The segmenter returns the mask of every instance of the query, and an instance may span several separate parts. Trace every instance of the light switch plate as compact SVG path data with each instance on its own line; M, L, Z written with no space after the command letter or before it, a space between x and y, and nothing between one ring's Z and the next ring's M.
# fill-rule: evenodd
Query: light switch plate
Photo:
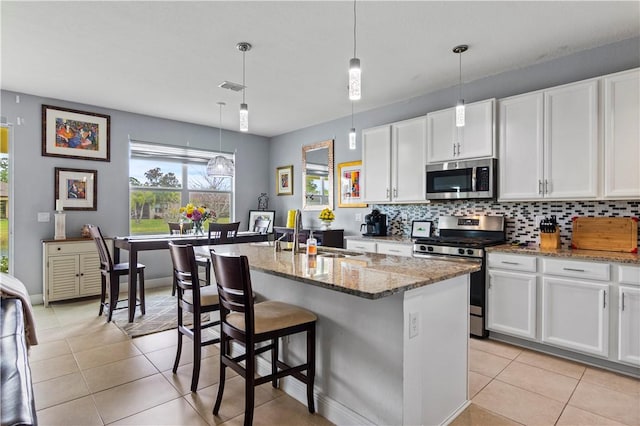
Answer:
M48 212L38 212L37 215L37 221L40 222L50 222L50 213Z
M419 313L415 312L409 314L409 337L410 339L416 337L419 333Z

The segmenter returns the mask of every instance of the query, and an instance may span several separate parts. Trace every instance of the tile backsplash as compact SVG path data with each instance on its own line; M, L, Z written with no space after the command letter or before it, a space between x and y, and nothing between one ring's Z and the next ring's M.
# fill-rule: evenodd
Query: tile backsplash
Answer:
M502 215L506 217L506 228L507 240L511 242L530 243L538 243L539 234L535 222L535 216L548 216L555 215L559 224L562 243L566 248L571 242L572 223L571 219L576 216L599 217L640 217L640 201L555 201L521 202L471 201L451 201L433 202L428 204L384 205L373 205L383 213L387 214L388 224L388 234L410 236L412 220L430 220L434 222L434 229L437 229L437 221L439 216L450 215L458 216L473 215ZM404 214L408 220L402 220Z

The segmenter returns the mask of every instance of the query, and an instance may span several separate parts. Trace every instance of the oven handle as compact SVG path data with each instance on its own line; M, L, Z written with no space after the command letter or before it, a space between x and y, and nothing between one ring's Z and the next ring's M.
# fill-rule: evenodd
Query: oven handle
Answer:
M478 258L458 256L447 255L429 254L427 253L413 252L413 257L420 258L441 260L458 262L467 263L482 263L482 259Z

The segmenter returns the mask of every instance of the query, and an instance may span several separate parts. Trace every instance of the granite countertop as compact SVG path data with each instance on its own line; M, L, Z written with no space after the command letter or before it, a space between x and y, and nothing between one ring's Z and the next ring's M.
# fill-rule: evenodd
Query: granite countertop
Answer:
M575 260L587 260L607 262L624 263L640 265L640 259L638 254L606 251L584 250L576 250L567 248L553 249L542 249L536 245L521 246L506 244L486 248L486 252L500 252L518 254L527 254L531 255L568 258Z
M314 269L309 264L306 254L297 254L292 258L291 251L283 250L278 252L274 251L273 242L261 242L211 246L216 252L247 255L251 269L309 284L369 299L377 299L480 270L480 262L462 262L434 259L425 259L369 253L365 253L321 247ZM340 255L347 253L348 257L332 257L322 256L323 252ZM203 246L199 250L208 248Z
M345 239L353 240L357 240L379 242L385 242L402 244L413 245L413 239L407 236L391 235L382 237L374 236L353 235L349 236L344 236Z

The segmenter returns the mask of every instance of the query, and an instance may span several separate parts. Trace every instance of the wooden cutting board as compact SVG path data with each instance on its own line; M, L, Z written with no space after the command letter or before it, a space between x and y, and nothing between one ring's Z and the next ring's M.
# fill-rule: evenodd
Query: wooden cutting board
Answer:
M573 217L573 223L572 242L571 247L575 249L596 250L637 253L638 249L638 218L617 218Z

